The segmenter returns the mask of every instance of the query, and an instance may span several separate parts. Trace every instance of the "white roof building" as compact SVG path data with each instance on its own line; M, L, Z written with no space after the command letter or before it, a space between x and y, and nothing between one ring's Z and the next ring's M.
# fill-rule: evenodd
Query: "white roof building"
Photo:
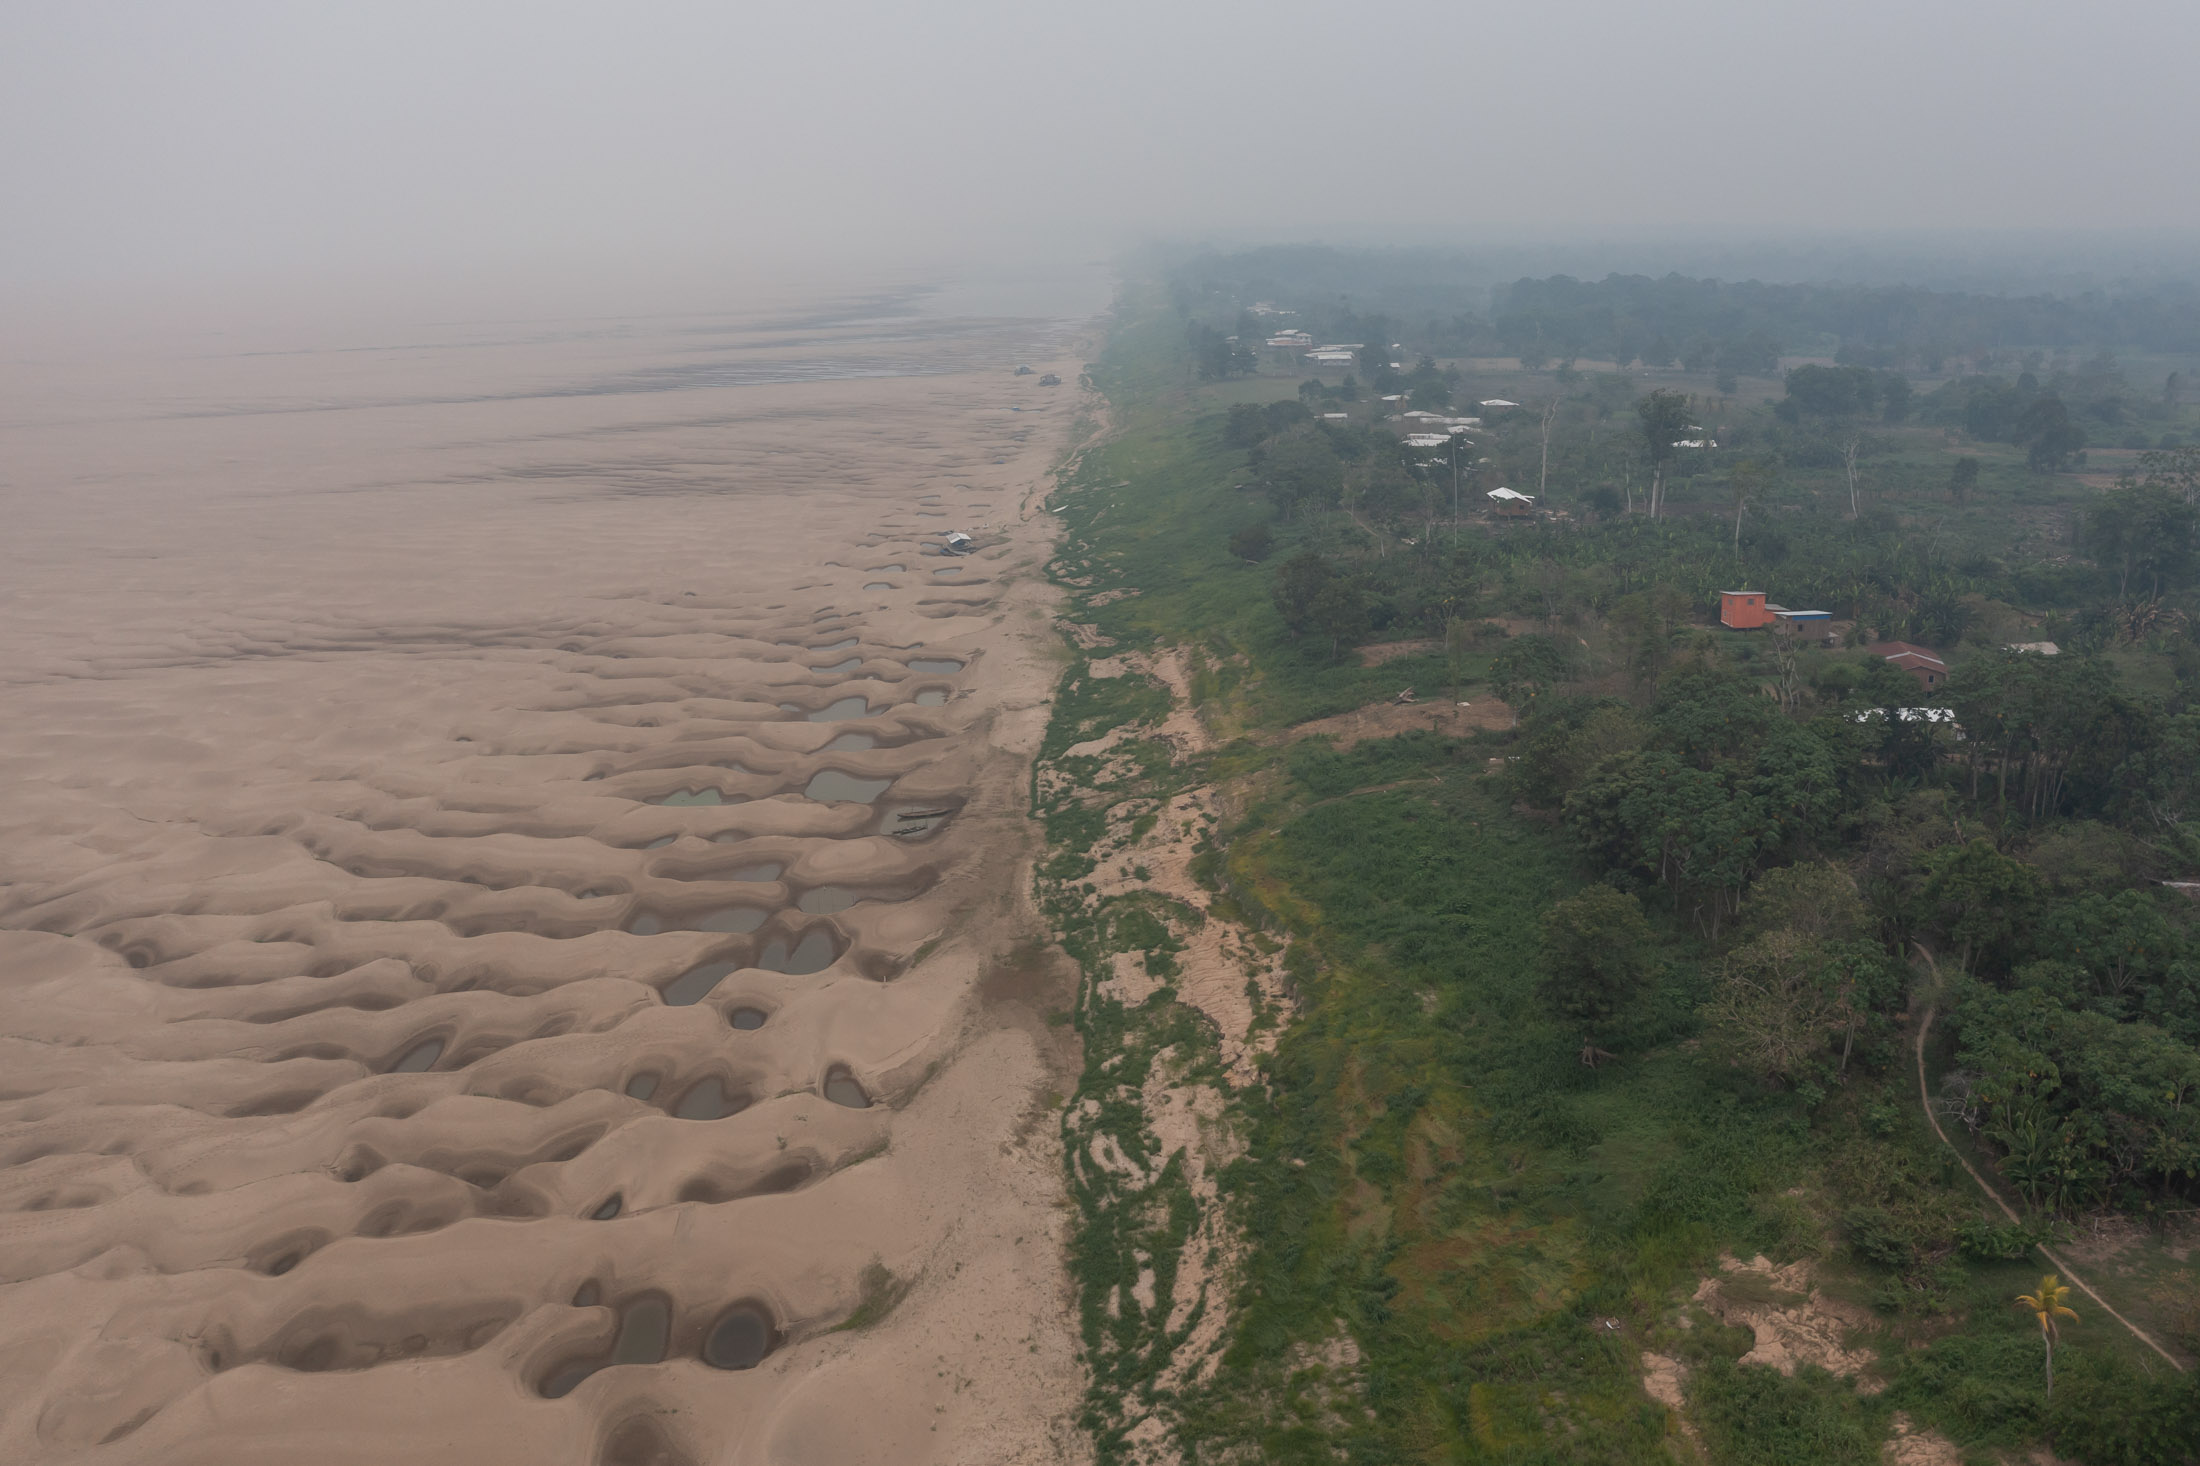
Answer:
M1483 400L1478 404L1485 409L1508 409L1517 407L1521 404L1505 399L1497 398Z
M1533 503L1536 496L1524 495L1504 486L1487 491L1486 498L1502 503L1509 502Z

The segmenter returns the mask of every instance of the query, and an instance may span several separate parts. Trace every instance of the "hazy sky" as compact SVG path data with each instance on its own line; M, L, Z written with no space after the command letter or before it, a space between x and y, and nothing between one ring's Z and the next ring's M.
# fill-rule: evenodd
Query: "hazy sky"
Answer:
M2200 99L2188 73L2200 39L2200 5L2187 0L1861 0L1803 5L1754 0L1301 3L1297 0L937 0L933 3L484 0L0 0L0 287L11 294L420 278L496 282L682 275L727 260L793 261L1107 249L1144 236L1470 242L1478 234L1541 237L2021 226L2200 229L2191 163Z

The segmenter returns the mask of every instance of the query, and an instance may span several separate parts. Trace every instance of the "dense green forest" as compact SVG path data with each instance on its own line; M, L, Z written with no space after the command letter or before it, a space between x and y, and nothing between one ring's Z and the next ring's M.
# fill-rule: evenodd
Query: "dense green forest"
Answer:
M1496 326L1427 312L1321 319L1321 335L1370 345L1350 371L1318 374L1246 343L1320 314L1267 280L1223 281L1209 260L1129 292L1090 384L1106 395L1115 429L1063 485L1070 614L1116 646L1186 648L1196 709L1221 746L1190 762L1151 742L1128 777L1062 751L1167 705L1154 684L1067 674L1048 766L1083 794L1040 796L1054 852L1041 892L1088 972L1129 951L1166 978L1185 929L1222 914L1262 934L1292 972L1297 1006L1233 1113L1246 1143L1224 1189L1246 1242L1220 1364L1195 1385L1170 1376L1169 1285L1198 1207L1181 1175L1129 1193L1075 1167L1095 1435L1106 1459L1130 1459L1129 1422L1160 1409L1194 1460L1873 1461L1900 1414L1984 1462L2043 1441L2076 1462L2200 1460L2200 1391L2163 1356L2200 1354L2200 1279L2188 1262L2200 1192L2200 906L2173 882L2200 877L2200 652L2193 635L2199 466L2177 360L2119 358L2114 310L2035 311L1624 281L1507 293L1547 322L1628 310L1678 348L1668 370L1584 370L1594 340L1534 370ZM1878 1358L1868 1390L1808 1365L1790 1376L1736 1363L1750 1339L1688 1301L1723 1253L1813 1267L1814 1287L1870 1311ZM1153 801L1195 784L1223 789L1230 814L1203 859L1209 908L1091 894L1094 803ZM1184 1008L1125 1008L1091 991L1079 1007L1088 1065L1072 1141L1149 1148L1124 1085L1201 1045ZM1507 719L1335 746L1290 730L1406 688L1443 707L1501 697ZM2159 1351L2084 1299L2042 1391L2037 1331L2010 1301L2039 1280L2042 1242L2079 1265ZM1834 617L1790 632L1718 627L1718 591L1745 585ZM1921 375L1916 341L1868 321L1983 321L1996 340ZM1766 344L1810 324L1843 339L1818 362L1721 359L1718 342ZM1950 670L1930 691L1870 647L1892 638L1932 647ZM1673 1358L1689 1382L1680 1416L1644 1395L1642 1359ZM1407 409L1450 415L1444 447L1407 446L1396 418ZM1536 495L1533 515L1492 520L1479 507L1499 484ZM1144 1266L1161 1276L1156 1309L1119 1301Z

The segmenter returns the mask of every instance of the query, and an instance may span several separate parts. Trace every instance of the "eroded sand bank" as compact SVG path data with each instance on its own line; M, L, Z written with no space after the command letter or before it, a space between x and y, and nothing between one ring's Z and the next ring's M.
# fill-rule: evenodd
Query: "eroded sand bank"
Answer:
M12 1461L776 1463L1071 1460L1082 1454L1050 1089L1061 1083L1044 971L1003 958L1027 930L1025 779L1051 677L1040 527L1025 510L1069 432L1075 397L1008 368L1077 374L1080 328L1027 321L896 322L814 319L425 334L398 347L247 354L229 345L138 362L17 367L5 436L9 531L0 627L0 1458ZM942 557L946 529L977 529L978 555Z

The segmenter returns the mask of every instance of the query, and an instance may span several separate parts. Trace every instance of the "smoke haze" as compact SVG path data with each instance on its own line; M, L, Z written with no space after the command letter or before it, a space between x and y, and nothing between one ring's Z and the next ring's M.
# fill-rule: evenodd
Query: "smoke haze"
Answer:
M1534 6L1123 3L1073 8L990 0L933 8L871 3L586 5L495 0L340 7L223 1L187 6L104 3L13 7L0 53L1 278L17 301L110 292L426 290L450 299L646 307L741 269L812 273L845 264L1095 253L1144 237L1457 243L1489 238L1797 236L1953 229L2108 228L2183 231L2200 224L2200 197L2177 182L2200 103L2181 72L2200 35L2200 9L2163 0L2115 0L2095 7L1880 0L1813 9L1713 0L1658 7L1589 0Z

